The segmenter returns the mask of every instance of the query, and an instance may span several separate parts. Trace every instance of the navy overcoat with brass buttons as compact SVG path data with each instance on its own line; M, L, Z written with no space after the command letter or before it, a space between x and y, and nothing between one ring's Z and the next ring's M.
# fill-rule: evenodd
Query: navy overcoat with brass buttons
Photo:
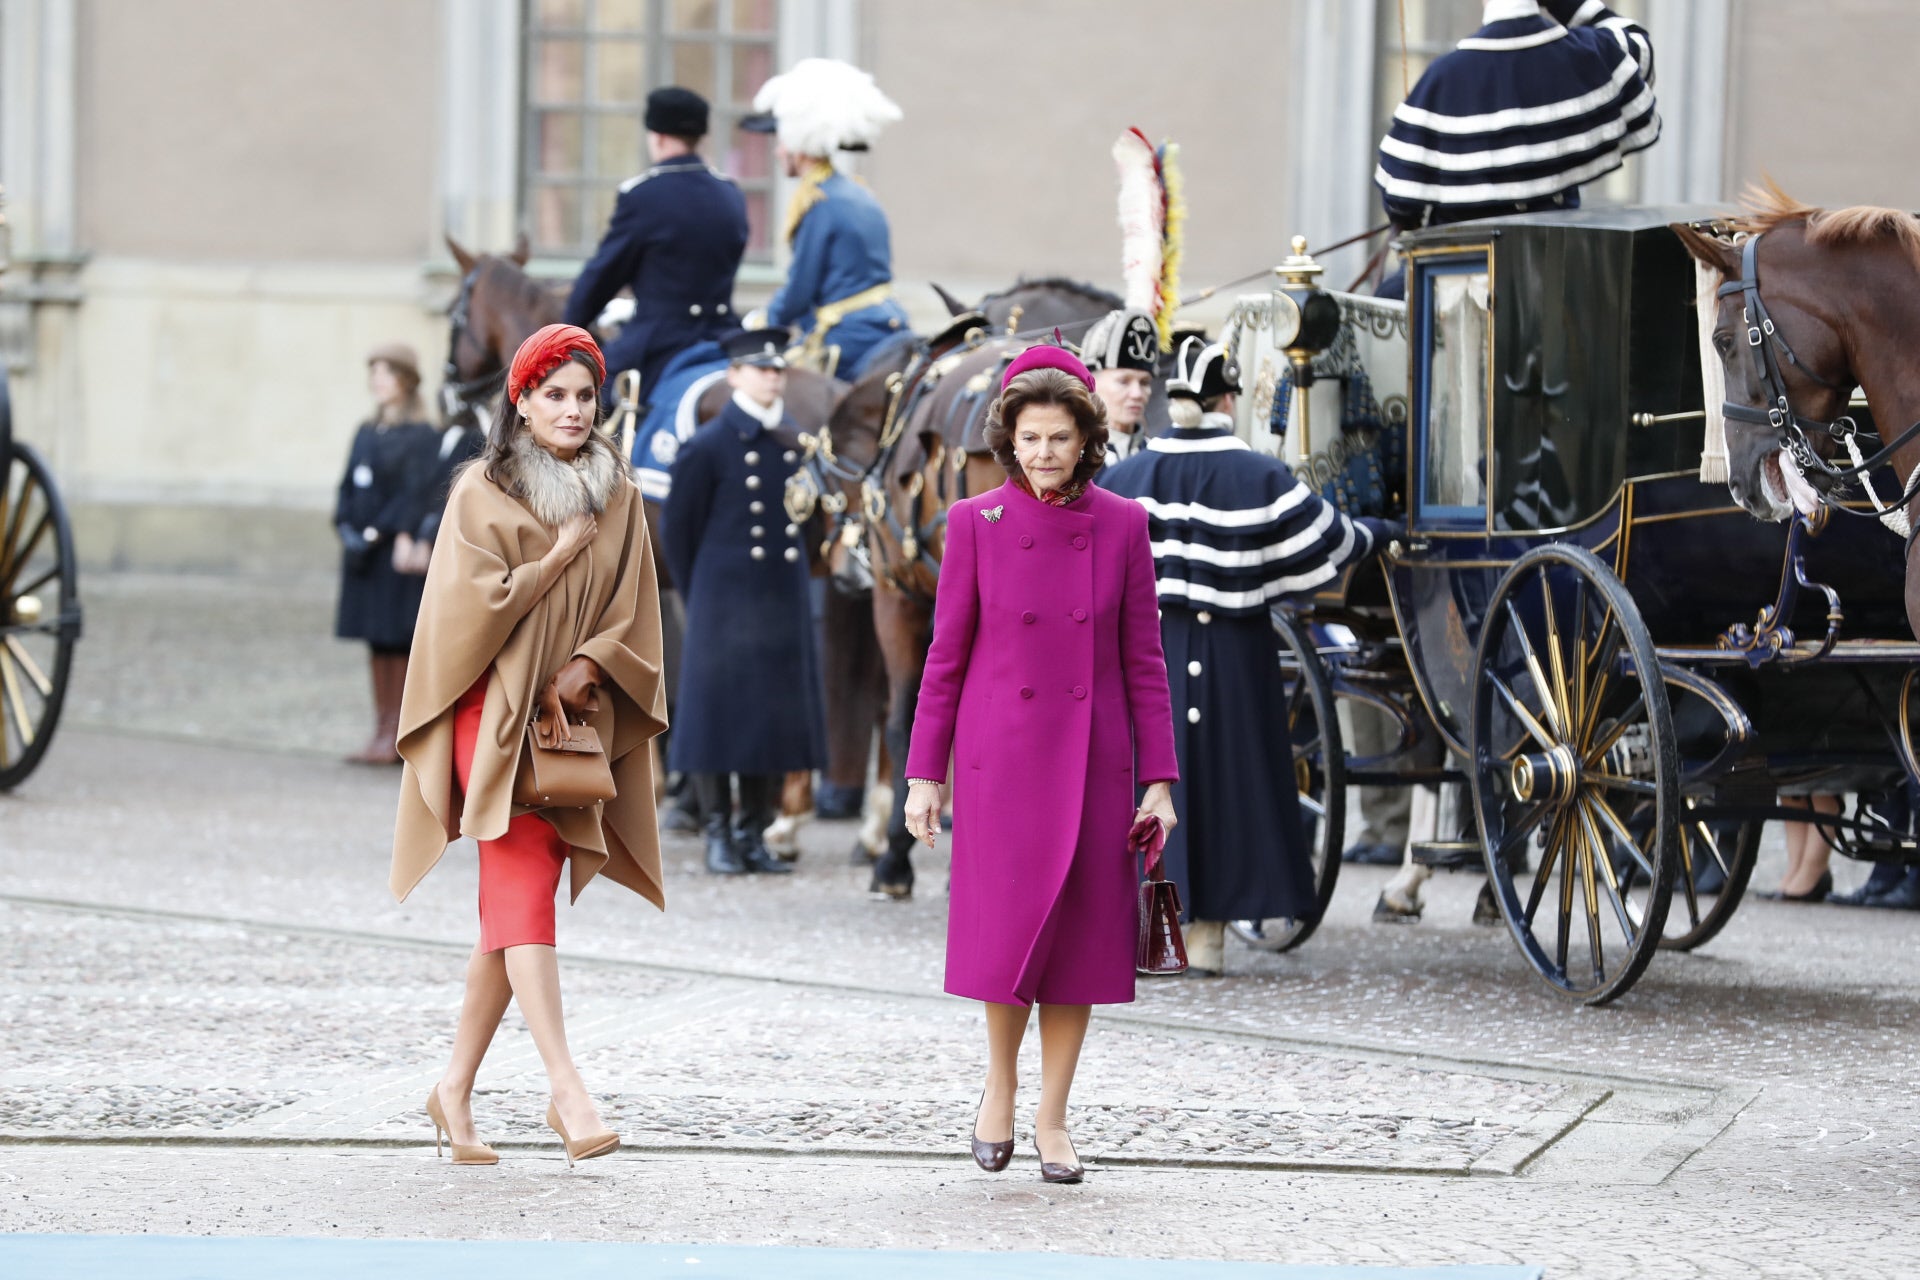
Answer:
M822 684L810 608L810 583L803 528L791 523L783 505L784 485L799 463L796 428L786 419L773 431L732 400L716 418L703 425L681 448L672 467L672 486L661 521L663 552L686 600L687 620L682 671L669 748L669 767L688 772L771 774L825 767L826 759Z

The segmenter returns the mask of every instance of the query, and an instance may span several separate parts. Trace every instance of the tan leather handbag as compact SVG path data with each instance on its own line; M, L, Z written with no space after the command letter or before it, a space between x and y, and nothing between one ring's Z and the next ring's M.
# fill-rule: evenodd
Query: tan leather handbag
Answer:
M596 730L583 724L569 725L570 737L562 738L557 734L542 734L537 720L528 723L513 788L513 803L540 808L583 808L615 798L616 789L609 763Z

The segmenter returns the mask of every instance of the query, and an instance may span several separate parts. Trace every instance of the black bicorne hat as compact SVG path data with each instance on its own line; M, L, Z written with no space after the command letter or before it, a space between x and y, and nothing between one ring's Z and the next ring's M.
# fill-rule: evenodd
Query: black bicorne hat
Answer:
M741 329L723 338L720 344L724 352L732 363L767 368L783 369L787 367L785 352L791 341L792 331L784 326L758 329Z
M1086 333L1082 346L1082 356L1090 369L1129 369L1156 374L1160 357L1158 331L1152 316L1136 308L1111 311L1095 322Z
M703 137L709 130L709 105L706 99L694 91L679 86L669 86L654 90L647 96L644 124L647 131L679 137Z
M1208 342L1203 336L1189 336L1178 344L1174 353L1173 368L1166 385L1168 396L1195 399L1203 402L1224 394L1238 392L1240 373L1237 364L1222 345Z

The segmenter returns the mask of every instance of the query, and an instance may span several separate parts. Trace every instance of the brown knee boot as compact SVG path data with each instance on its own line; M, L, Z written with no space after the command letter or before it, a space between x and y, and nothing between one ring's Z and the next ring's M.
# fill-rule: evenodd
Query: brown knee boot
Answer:
M404 685L406 657L371 651L369 660L375 722L371 737L360 751L345 758L350 763L373 765L392 765L400 760L394 747L397 733L399 698ZM398 665L398 680L394 679L396 661Z

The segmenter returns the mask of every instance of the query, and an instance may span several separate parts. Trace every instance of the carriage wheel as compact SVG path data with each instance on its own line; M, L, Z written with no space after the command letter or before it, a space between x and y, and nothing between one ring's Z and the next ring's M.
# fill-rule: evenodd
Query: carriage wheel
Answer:
M1290 612L1277 608L1272 611L1273 624L1282 642L1279 656L1285 683L1289 725L1299 802L1307 836L1320 915L1323 919L1337 881L1344 836L1345 758L1330 679L1305 626ZM1275 919L1231 922L1231 931L1250 947L1277 952L1289 950L1307 941L1319 923L1286 918Z
M1742 822L1711 822L1693 815L1694 800L1688 797L1679 827L1678 857L1670 906L1660 947L1687 952L1711 940L1725 926L1744 895L1754 869L1764 825L1759 819Z
M65 695L78 616L75 560L69 524L45 465L32 449L16 441L0 487L0 792L19 784L36 767L51 741Z
M1503 917L1532 968L1563 997L1594 1006L1627 992L1660 946L1679 849L1679 768L1666 690L1651 640L1629 593L1597 556L1577 546L1548 543L1524 554L1500 581L1487 611L1480 644L1470 737L1472 788L1489 880ZM1537 870L1527 872L1527 847L1537 839L1542 849Z

